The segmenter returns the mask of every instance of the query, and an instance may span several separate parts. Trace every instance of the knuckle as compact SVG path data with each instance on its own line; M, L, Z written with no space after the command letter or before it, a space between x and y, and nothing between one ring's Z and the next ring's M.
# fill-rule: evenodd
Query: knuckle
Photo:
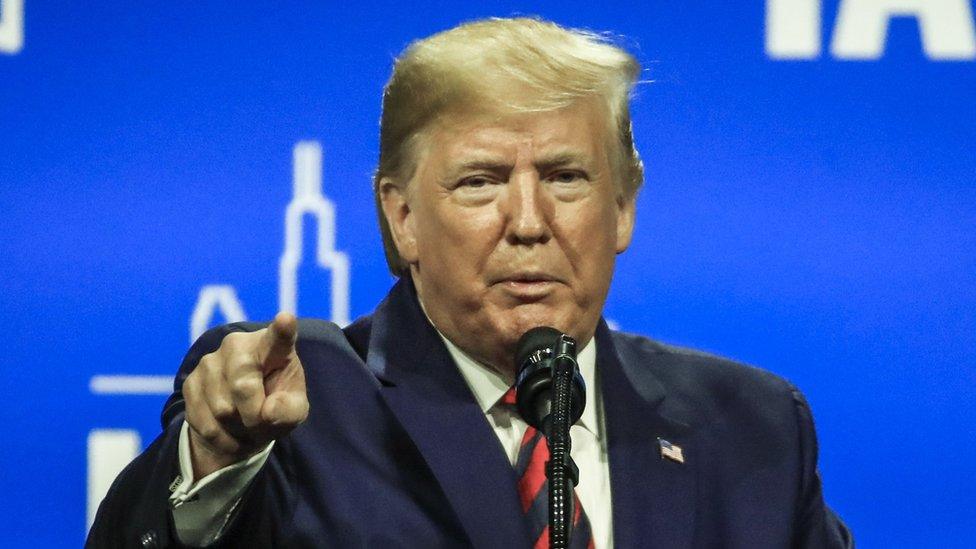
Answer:
M194 371L184 380L181 389L184 401L189 405L196 402L200 389L199 385L200 379L198 375L194 375L195 371Z
M219 421L231 419L236 415L237 411L233 404L225 398L216 398L211 404L211 411L215 418Z
M257 365L254 359L250 354L238 352L228 356L225 362L225 369L229 372L235 372L243 370L255 368Z
M198 381L199 376L196 372L196 370L194 370L185 378L182 385L181 390L185 400L188 396L188 392L189 393L193 392Z
M197 365L197 367L194 371L201 369L212 368L217 361L216 351L212 353L209 353L202 356Z
M217 426L213 424L196 425L195 429L200 436L206 441L212 443L218 441L221 433Z
M222 340L218 350L222 353L233 353L245 346L249 334L242 332L229 332Z
M216 430L216 426L205 421L201 421L197 415L196 410L192 408L188 408L186 414L186 421L190 424L191 430L205 440L213 440L217 435Z
M259 391L263 391L263 382L259 379L251 377L245 377L232 381L230 389L235 398L241 399L248 398L255 394Z
M197 380L205 376L205 374L213 368L215 360L211 353L202 357L188 377L187 380L188 382L191 378Z

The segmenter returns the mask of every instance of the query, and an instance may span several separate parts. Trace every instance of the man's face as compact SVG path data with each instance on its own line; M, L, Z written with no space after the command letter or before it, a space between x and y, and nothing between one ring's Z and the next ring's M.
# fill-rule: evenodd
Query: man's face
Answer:
M595 101L580 101L557 111L506 116L464 113L444 115L429 128L419 148L415 174L406 189L382 183L384 212L390 224L399 253L409 265L421 300L434 325L449 339L477 359L511 376L516 342L525 331L537 326L552 326L575 337L582 345L592 337L610 284L616 254L625 250L630 241L634 215L634 201L621 199L611 173L605 112Z

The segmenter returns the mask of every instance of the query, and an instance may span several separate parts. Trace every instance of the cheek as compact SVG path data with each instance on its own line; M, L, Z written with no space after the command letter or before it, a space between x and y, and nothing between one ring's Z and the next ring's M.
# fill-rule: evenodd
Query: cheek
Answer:
M419 243L421 265L426 258L428 265L450 266L452 270L462 272L480 269L495 247L499 233L497 213L489 206L481 208L465 208L448 204L430 209L421 225Z
M563 231L568 235L572 247L580 253L581 258L585 259L605 256L606 252L615 250L617 232L616 212L605 206L596 206L589 208L582 206L564 216Z
M616 222L616 213L605 209L599 210L580 211L571 225L567 229L567 247L566 252L585 294L604 291L612 274L616 256L617 241Z

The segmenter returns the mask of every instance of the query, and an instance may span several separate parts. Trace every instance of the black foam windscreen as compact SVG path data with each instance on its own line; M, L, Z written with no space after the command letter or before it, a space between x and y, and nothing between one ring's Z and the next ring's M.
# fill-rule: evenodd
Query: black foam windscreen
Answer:
M535 352L544 349L552 349L561 333L553 327L541 326L529 330L521 336L516 347L515 365L518 370L522 369L525 365L526 360Z

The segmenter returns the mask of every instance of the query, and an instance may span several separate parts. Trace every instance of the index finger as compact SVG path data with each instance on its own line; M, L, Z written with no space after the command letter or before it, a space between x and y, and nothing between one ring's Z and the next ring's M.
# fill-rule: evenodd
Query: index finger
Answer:
M259 359L264 368L273 367L278 363L284 364L294 351L297 338L297 319L293 314L286 312L279 312L263 334L259 352Z

